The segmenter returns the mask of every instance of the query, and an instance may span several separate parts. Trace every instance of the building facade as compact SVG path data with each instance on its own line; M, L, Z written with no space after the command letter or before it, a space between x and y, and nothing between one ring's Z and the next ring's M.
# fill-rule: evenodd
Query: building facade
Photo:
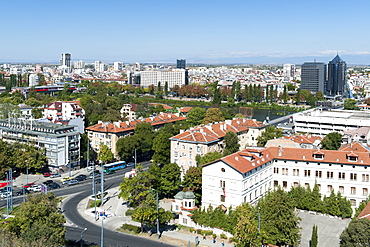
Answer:
M344 61L337 55L333 60L329 62L328 67L328 79L326 91L327 96L328 95L336 96L337 95L346 96L346 89L345 91L346 85L347 76L346 71L347 69L346 62Z
M175 69L173 70L157 70L141 71L140 74L140 85L143 87L148 87L151 85L157 86L159 81L160 83L161 81L161 86L164 87L164 86L167 81L168 85L168 88L173 88L176 84L180 87L183 85L187 85L188 83L188 72L184 69Z
M45 148L46 152L45 154L49 165L53 170L64 169L69 166L73 167L79 165L80 157L80 133L74 130L74 126L70 126L22 119L4 119L0 121L0 136L2 140L11 143L17 142L22 143L29 143L35 145L40 148Z
M65 120L69 120L77 118L81 118L84 119L85 112L84 109L79 106L78 102L74 101L66 102L58 101L54 101L56 102L48 103L46 108L43 109L43 117L47 119L51 122L53 122Z
M62 59L60 60L60 64L62 67L71 68L71 54L69 53L63 53L62 55Z
M132 121L136 119L137 117L136 113L136 109L138 105L136 104L131 103L129 104L124 104L121 109L120 111L121 115L121 117L123 117L127 118L128 121Z
M203 156L207 153L212 152L218 152L222 153L224 146L223 139L227 132L231 131L237 134L241 150L248 146L257 146L257 137L263 132L265 127L262 123L252 119L236 119L232 120L226 120L225 122L203 125L194 127L170 138L171 144L171 163L176 163L180 166L183 176L189 168L193 166L197 166L196 159L195 159L197 155Z
M339 192L350 201L353 207L359 206L360 203L368 197L370 187L369 172L368 168L370 164L369 151L365 149L357 150L350 149L337 151L327 150L268 147L270 148L248 149L235 153L203 166L202 181L202 207L207 207L211 205L215 207L222 205L226 207L235 207L246 202L254 204L268 191L273 188L279 186L287 191L299 185L313 188L316 182L322 196L329 196L334 189L335 193Z
M303 90L307 90L313 93L320 91L323 93L325 92L326 76L326 67L325 63L319 62L306 62L302 65L301 70L301 87L299 87Z
M177 59L177 61L176 68L181 69L186 69L186 60L184 59Z

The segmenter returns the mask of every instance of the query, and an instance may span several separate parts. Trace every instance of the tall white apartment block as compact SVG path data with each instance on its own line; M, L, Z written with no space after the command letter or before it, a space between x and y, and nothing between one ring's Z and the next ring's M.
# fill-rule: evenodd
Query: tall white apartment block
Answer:
M96 72L102 72L106 71L108 67L107 64L104 63L100 61L95 61L94 64L94 68Z
M123 63L121 62L114 62L114 71L122 71L123 65Z
M62 55L62 59L60 61L60 65L63 67L70 68L71 66L71 54L69 53L63 53Z
M189 84L188 83L187 76L187 71L184 69L176 69L172 70L159 70L141 71L141 77L140 82L141 86L146 87L150 86L151 85L157 86L158 82L161 82L161 86L164 87L164 86L167 81L169 89L170 88L172 88L176 85L180 86Z
M30 87L35 86L39 84L39 76L36 74L30 74L29 77L29 85Z
M79 61L75 61L74 64L74 68L77 69L84 69L85 67L85 62L81 60Z
M295 73L295 65L293 64L285 64L283 65L284 79L288 81L289 81L294 79Z

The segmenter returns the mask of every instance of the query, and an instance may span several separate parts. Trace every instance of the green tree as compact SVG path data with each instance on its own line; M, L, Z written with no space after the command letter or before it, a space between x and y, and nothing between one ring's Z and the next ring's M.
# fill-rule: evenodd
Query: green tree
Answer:
M193 191L196 197L195 201L198 206L201 202L202 190L202 167L189 167L184 176L182 182L182 187L183 187L185 191Z
M356 105L357 103L355 99L346 99L344 102L344 109L347 110L358 110L358 107Z
M324 99L324 97L323 92L319 91L315 93L317 94L315 95L318 101L323 101Z
M212 123L216 122L220 122L225 121L225 119L221 111L217 108L209 108L206 112L205 116L202 122L204 124Z
M169 197L173 197L175 192L179 189L181 182L181 178L180 173L181 175L180 167L175 163L168 163L170 164L166 164L161 168L161 172L160 187L159 191L161 195Z
M173 137L172 133L160 133L154 138L153 143L153 148L154 154L152 158L153 162L153 163L160 164L165 165L163 164L168 164L170 161L170 156L171 144L169 138Z
M238 151L240 146L238 137L236 133L231 131L228 131L225 135L224 139L225 147L223 153L224 156L226 156L230 154L234 153Z
M293 202L286 192L279 187L277 190L267 193L264 198L260 199L257 205L260 209L261 223L261 230L266 234L263 242L280 246L288 245L295 246L299 243L300 237L300 231L299 224L300 218L296 214L294 210Z
M269 99L268 101L269 97L269 85L267 85L266 88L265 95L265 99L266 103L269 103Z
M264 132L257 138L257 146L262 147L263 147L266 145L267 141L275 138L279 138L283 136L282 131L283 130L275 127L276 126L271 125L266 127Z
M114 155L108 146L102 143L101 143L99 147L98 160L103 161L101 162L106 163L110 161L113 161L114 157Z
M359 219L351 221L348 226L342 233L340 236L340 247L350 247L365 246L369 246L370 244L370 238L369 240L370 232L370 220L366 218L361 218L363 219Z
M241 85L240 81L237 81L235 87L235 97L237 101L239 101L241 97Z
M187 118L187 122L188 122L190 126L196 126L201 124L206 114L206 109L199 107L195 107L191 109L186 116Z
M27 201L22 203L18 209L12 213L16 216L13 218L9 218L1 220L1 227L7 231L13 233L25 241L33 243L39 241L44 246L56 246L65 245L65 238L66 228L62 225L66 222L64 216L60 210L59 206L61 199L50 193L46 194L35 194L27 197Z
M288 86L284 85L283 96L283 100L284 104L286 104L288 99L287 87Z
M296 100L296 105L300 105L301 103L301 89L299 88L297 89Z
M162 90L161 83L162 82L158 81L157 88L157 92L161 92Z
M166 80L164 88L164 92L165 96L167 96L169 92L168 83Z
M318 229L317 225L314 225L312 230L312 234L310 242L310 245L308 246L313 247L317 247L318 245Z
M254 208L247 203L245 203L238 207L239 215L239 219L234 229L233 234L237 242L237 246L252 247L261 246L262 242L262 237L258 228L258 221L254 212Z
M119 138L116 144L116 148L117 152L121 159L126 160L132 160L133 155L134 157L135 149L140 151L140 140L139 136L135 135L131 136L127 136L122 138Z
M196 157L197 165L200 166L207 163L211 162L218 159L222 158L222 154L218 152L210 152L208 153L207 153L203 156L197 155Z
M274 86L272 85L270 85L270 91L269 89L270 96L269 97L270 99L270 103L273 103L275 101L274 96Z
M150 152L152 149L153 142L154 136L153 128L151 124L146 122L142 122L142 123L137 124L134 131L138 138L140 144L140 148L138 151L142 154L144 154Z
M324 137L321 142L322 149L327 150L338 150L340 147L342 139L342 134L341 134L337 132L331 132Z
M221 103L221 95L220 90L217 86L217 83L216 86L213 90L213 95L212 104L215 105L220 105Z

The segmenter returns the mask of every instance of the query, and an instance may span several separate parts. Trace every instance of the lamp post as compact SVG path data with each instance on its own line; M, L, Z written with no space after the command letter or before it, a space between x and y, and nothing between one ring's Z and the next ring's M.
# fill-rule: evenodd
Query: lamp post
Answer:
M157 239L161 238L160 237L159 222L159 212L158 197L158 191L156 191L156 203L157 219Z
M26 184L28 184L28 161L26 164Z
M69 164L69 160L67 160L67 167L69 167L69 177L71 177L71 164Z
M105 212L103 211L102 221L101 230L101 247L104 247L104 223L105 215L104 217Z
M83 234L87 229L88 228L84 228L80 235L80 239L81 247L83 247Z

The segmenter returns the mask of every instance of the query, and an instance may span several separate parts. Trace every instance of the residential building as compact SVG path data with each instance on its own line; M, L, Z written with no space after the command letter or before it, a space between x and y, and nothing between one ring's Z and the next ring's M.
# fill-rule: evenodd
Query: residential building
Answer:
M346 130L344 132L342 138L342 143L346 143L344 144L356 142L365 144L369 145L370 143L370 127L361 127L361 128Z
M94 68L96 72L100 73L106 71L108 69L108 65L100 61L95 61L94 64Z
M184 225L190 227L196 227L197 225L191 218L192 214L192 210L193 211L199 208L195 205L195 196L193 192L189 191L185 192L181 191L174 196L174 200L172 200L172 211L178 214L179 216L178 220L177 220L179 224Z
M18 106L21 112L21 114L22 116L27 118L31 117L32 113L32 109L34 109L30 106L25 104L19 104Z
M150 123L153 127L154 130L156 130L168 123L174 123L178 121L186 120L186 118L175 114L164 113L144 119L139 119L131 121L109 123L100 121L96 124L92 126L87 127L86 130L89 139L93 149L99 153L99 147L101 143L107 145L115 156L118 159L118 155L116 145L117 140L126 136L134 135L134 130L137 124L145 122Z
M181 69L186 69L186 60L184 59L177 59L177 61L176 68Z
M0 120L0 138L4 141L11 143L17 142L22 143L29 143L35 145L40 148L45 148L46 152L45 154L47 158L48 163L52 170L56 170L61 169L66 170L66 167L73 167L79 165L80 157L80 133L74 130L74 126L69 126L32 120L19 119L4 119Z
M37 86L39 83L39 76L36 74L30 74L29 77L29 87Z
M188 72L184 69L174 69L172 70L155 70L141 71L140 74L140 85L143 87L148 87L151 85L157 86L159 81L160 83L161 81L161 86L164 87L164 86L167 81L168 85L169 90L170 89L177 85L181 87L183 85L188 85Z
M131 103L129 104L124 104L121 109L120 111L122 119L124 117L126 117L128 121L132 121L136 119L137 117L136 113L137 107L139 105Z
M69 53L63 53L62 55L62 59L60 61L60 65L63 67L67 68L71 68L71 54Z
M301 87L299 87L303 90L307 90L313 93L318 93L316 92L321 91L323 93L325 92L326 74L326 67L325 63L314 61L316 62L306 62L302 65L301 70Z
M77 61L74 61L74 69L84 69L85 67L85 62L81 60Z
M370 184L370 174L368 168L370 161L369 151L365 149L355 150L323 150L292 148L273 147L261 148L247 149L230 155L204 165L202 171L202 207L207 207L211 204L214 208L222 205L226 207L235 207L246 202L254 204L269 190L279 186L287 191L299 185L313 188L316 182L322 196L329 196L333 189L335 193L339 192L345 197L350 200L352 206L356 207L369 196Z
M347 76L346 71L347 69L346 62L344 61L337 55L333 60L329 62L328 67L328 78L326 94L329 95L335 96L337 95L346 96L346 90L345 92Z
M295 65L293 64L284 64L283 66L284 80L286 81L290 81L294 79L295 73Z
M59 121L64 120L68 120L76 118L80 118L84 119L85 112L83 108L80 107L79 102L75 101L69 101L65 102L59 101L54 101L56 102L48 103L46 108L43 109L43 117L47 119L51 122Z
M275 147L300 148L317 149L319 146L322 139L322 137L320 136L316 136L308 134L304 134L306 135L295 135L285 136L281 137L281 138L268 140L265 146L266 147Z
M316 109L311 109L294 114L293 117L294 129L296 133L306 133L318 135L324 135L328 134L332 132L338 132L344 135L344 131L356 129L362 127L370 127L370 120L363 111L340 110L336 109L329 110L323 110L319 108L314 108Z
M226 120L225 122L203 125L197 126L185 131L183 131L179 134L170 138L171 142L171 157L170 159L172 163L176 163L181 167L182 175L184 175L189 168L193 166L197 166L196 159L197 154L202 156L210 152L222 152L224 148L224 144L223 139L227 132L231 131L237 134L241 150L248 146L257 146L257 137L263 132L265 127L262 123L252 119L234 119L232 120Z
M113 67L114 71L122 71L123 67L123 63L121 62L114 62L114 66Z

